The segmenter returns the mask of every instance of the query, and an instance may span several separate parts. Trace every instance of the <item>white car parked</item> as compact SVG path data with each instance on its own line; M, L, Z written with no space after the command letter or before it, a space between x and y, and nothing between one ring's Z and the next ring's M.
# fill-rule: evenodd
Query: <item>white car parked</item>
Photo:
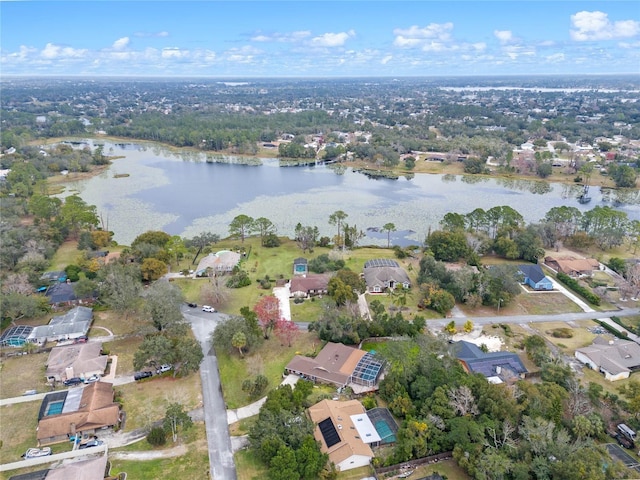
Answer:
M205 304L202 308L202 311L206 312L213 313L216 311L213 307L206 305Z

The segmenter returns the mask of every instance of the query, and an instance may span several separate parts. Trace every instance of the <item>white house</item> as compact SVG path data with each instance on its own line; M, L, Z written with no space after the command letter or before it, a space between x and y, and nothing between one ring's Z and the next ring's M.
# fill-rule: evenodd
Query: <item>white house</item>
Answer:
M614 381L628 378L631 372L640 370L640 345L632 341L618 339L607 341L605 338L599 337L594 340L593 345L577 349L574 355L581 362L592 369L603 373L606 379L610 381Z

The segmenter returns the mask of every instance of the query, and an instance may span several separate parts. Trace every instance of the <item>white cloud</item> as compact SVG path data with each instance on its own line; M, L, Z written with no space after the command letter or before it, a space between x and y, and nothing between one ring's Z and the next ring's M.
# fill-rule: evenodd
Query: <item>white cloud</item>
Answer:
M424 27L419 27L415 25L412 26L407 29L396 28L393 32L396 37L419 39L437 39L443 41L449 40L452 36L450 34L453 28L453 23L447 22L448 23L440 24L432 23Z
M512 40L513 39L513 35L511 31L509 30L494 30L494 36L502 43L506 43Z
M380 63L384 65L386 65L391 59L392 61L393 56L391 55L387 55L382 59Z
M299 31L280 33L279 32L267 34L263 33L259 33L250 38L251 40L257 42L278 42L285 43L298 42L310 36L311 36L311 31Z
M87 53L87 49L75 49L71 47L65 47L57 45L51 43L47 43L44 49L40 53L40 57L47 59L70 58L74 58L83 57Z
M122 37L114 42L112 46L113 49L117 50L121 50L125 48L129 45L130 41L129 37Z
M161 54L162 58L166 59L171 58L183 58L189 56L189 52L181 49L177 47L167 47L162 49L162 53Z
M632 20L617 21L613 22L609 20L608 14L598 11L582 11L570 16L573 29L569 30L572 40L581 41L608 40L619 38L628 38L640 34L640 22Z
M347 40L355 36L355 32L351 30L347 32L333 33L326 33L315 37L311 39L310 43L314 46L321 47L336 47L344 45Z

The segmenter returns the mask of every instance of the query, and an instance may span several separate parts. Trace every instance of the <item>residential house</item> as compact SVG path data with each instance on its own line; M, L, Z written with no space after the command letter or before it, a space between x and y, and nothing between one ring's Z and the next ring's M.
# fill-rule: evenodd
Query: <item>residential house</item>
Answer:
M323 400L308 409L308 414L316 426L314 430L314 436L321 446L321 452L328 454L329 460L334 463L338 471L344 471L364 466L369 465L374 455L371 447L379 444L381 438L367 414L365 409L359 401L355 400L343 401Z
M545 264L554 271L568 275L572 277L593 276L593 271L601 269L600 264L597 259L577 259L573 257L557 257L547 256L545 259Z
M628 378L631 372L640 370L640 345L633 341L618 339L608 341L605 337L597 337L590 346L577 349L574 355L581 362L592 369L603 373L605 378L610 381L615 381Z
M325 273L321 274L312 274L301 276L294 276L291 280L289 289L290 293L290 297L301 298L310 297L320 295L326 295L328 291L328 284L333 275L332 273Z
M195 271L195 276L206 276L208 269L214 273L227 273L232 271L234 267L238 264L242 256L240 253L225 250L223 250L216 253L211 253L200 260Z
M480 373L486 377L489 382L494 383L510 383L523 378L527 370L519 356L515 353L509 352L484 352L476 345L472 343L464 341L459 341L451 344L451 354L459 360L467 373Z
M108 455L100 455L100 456L64 464L53 469L49 470L44 480L103 480L106 478L117 478L115 477L108 477Z
M96 375L104 375L106 369L108 357L107 355L102 355L102 342L91 342L55 347L50 352L46 365L46 376L48 383L61 382L70 378L79 377L84 379Z
M540 265L534 264L525 264L517 266L522 277L522 283L527 285L536 290L546 290L548 291L553 290L553 284L549 278L545 276Z
M56 283L47 288L44 295L47 296L51 305L69 305L77 303L79 300L74 290L73 285L69 282L62 283Z
M106 382L95 382L85 387L50 393L43 399L38 418L37 436L38 446L46 445L68 441L72 437L80 435L86 438L102 429L117 426L120 420L120 405L114 402L114 395L113 384Z
M296 355L285 368L286 372L290 374L295 374L314 382L326 383L341 387L349 386L357 392L371 391L377 389L377 383L382 373L383 365L374 355L366 351L336 343L328 342L315 358Z
M71 340L86 336L93 320L93 312L91 308L79 306L72 309L63 315L52 318L48 325L38 326L34 327L27 340L34 343L43 344L49 341Z
M27 340L33 329L33 326L20 325L16 325L18 326L13 326L5 330L0 337L0 345L4 346L21 347L27 342Z
M367 287L367 293L380 293L384 292L388 289L394 290L398 285L406 289L410 288L411 284L408 274L399 265L395 260L387 259L374 259L366 262L364 266L363 274Z

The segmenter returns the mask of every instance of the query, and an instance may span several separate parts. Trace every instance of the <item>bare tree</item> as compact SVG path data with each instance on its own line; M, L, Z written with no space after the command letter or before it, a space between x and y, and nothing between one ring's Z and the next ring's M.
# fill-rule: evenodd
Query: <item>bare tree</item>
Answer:
M477 415L479 412L476 401L470 388L463 385L449 391L449 405L458 413L462 416L473 415Z
M226 279L221 275L216 275L212 272L208 277L208 281L201 289L201 296L206 303L209 304L219 306L224 305L228 300L230 296L229 288L226 285Z

